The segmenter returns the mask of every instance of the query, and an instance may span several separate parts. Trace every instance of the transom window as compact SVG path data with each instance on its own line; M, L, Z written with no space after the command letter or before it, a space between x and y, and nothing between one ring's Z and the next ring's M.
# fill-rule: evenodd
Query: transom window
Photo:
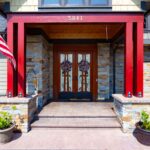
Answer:
M111 1L113 0L40 0L40 5L43 6L53 7L57 6L55 7L60 6L60 7L79 6L88 6L86 7L91 6L95 6L93 7L98 6L109 6L111 5Z
M68 5L84 5L84 1L82 0L67 0L65 4Z

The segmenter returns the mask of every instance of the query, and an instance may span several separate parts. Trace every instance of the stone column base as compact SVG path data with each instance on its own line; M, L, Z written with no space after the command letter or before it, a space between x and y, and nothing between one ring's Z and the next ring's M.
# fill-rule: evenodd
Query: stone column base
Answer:
M33 96L20 98L16 97L10 98L4 97L0 97L0 111L5 111L10 113L10 115L11 113L16 124L16 130L18 130L22 132L28 132L30 129L30 124L33 119L35 113L37 109L36 104L37 95L35 95Z
M124 97L122 94L113 94L114 102L114 110L122 127L123 132L133 132L135 128L135 124L140 120L140 115L143 110L148 111L146 112L150 113L150 96L146 96L142 98L135 97L129 98Z

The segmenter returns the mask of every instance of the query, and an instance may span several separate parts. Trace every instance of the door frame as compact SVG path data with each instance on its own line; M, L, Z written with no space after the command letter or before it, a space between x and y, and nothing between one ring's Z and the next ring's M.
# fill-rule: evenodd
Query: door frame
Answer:
M91 71L91 80L90 82L91 86L92 100L95 101L96 101L98 92L98 84L97 80L98 76L98 64L97 53L98 51L97 44L54 44L53 47L53 80L53 94L54 100L58 101L59 94L60 90L60 71L58 71L59 66L60 64L59 60L59 56L61 52L72 52L70 51L77 53L75 52L79 53L86 52L91 54L91 67L93 71ZM78 49L74 51L73 51L70 49Z

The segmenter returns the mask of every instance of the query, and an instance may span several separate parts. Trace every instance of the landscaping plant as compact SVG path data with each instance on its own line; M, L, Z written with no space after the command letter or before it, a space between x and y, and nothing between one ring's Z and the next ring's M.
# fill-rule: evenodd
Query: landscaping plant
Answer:
M12 121L12 115L11 114L7 112L2 112L1 110L0 115L0 128L1 130L6 129L10 127L11 127L13 122L12 123L13 119Z
M150 116L146 111L142 111L141 114L141 118L140 123L141 121L141 127L142 129L149 130L150 132Z

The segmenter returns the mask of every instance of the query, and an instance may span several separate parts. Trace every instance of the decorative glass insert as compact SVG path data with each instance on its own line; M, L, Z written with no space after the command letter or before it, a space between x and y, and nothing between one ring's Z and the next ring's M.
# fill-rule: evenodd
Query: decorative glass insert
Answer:
M84 5L84 0L67 0L67 5Z
M108 5L108 0L91 0L91 5Z
M90 54L78 54L78 92L90 92Z
M53 6L57 5L60 5L60 0L43 0L42 3L42 5L55 5Z
M72 64L73 58L72 54L60 54L60 67L61 71L60 72L61 88L60 87L61 92L71 92L72 90Z

